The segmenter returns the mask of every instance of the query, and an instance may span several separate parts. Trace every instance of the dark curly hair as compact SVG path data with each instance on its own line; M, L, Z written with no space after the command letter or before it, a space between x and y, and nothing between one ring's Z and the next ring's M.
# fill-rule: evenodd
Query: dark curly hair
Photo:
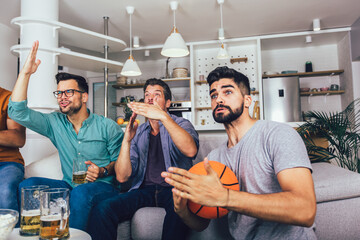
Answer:
M238 86L243 96L245 95L249 95L250 93L250 85L248 77L247 77L243 74L233 69L226 66L221 66L223 67L217 67L217 68L208 74L207 81L210 87L212 83L213 83L220 80L220 79L225 78L233 79L233 80Z

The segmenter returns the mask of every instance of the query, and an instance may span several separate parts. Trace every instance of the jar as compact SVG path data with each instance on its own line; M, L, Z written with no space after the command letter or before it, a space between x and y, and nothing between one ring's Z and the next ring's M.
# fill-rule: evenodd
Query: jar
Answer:
M305 65L305 72L313 72L312 63L311 61L307 61Z
M174 68L173 70L172 77L175 78L186 78L188 75L188 69L186 68Z

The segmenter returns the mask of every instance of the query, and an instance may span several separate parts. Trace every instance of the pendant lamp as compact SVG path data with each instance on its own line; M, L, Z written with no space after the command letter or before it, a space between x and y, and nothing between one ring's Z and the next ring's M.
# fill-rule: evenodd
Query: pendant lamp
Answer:
M224 0L217 0L217 1L220 6L220 11L221 27L219 29L218 33L218 37L221 42L221 46L218 53L217 58L218 59L228 59L229 57L228 53L223 42L223 41L225 38L224 33L223 22L222 5L224 2Z
M229 57L229 56L224 44L222 43L217 56L217 59L228 59Z
M189 51L184 40L181 35L178 31L176 27L175 13L177 9L178 5L178 1L172 1L171 3L170 1L170 6L173 12L174 19L174 23L173 28L164 45L161 52L161 55L168 57L183 57L188 55Z
M132 55L132 23L131 18L134 11L134 7L130 6L126 7L127 12L130 16L130 53L129 57L126 61L122 69L121 74L121 75L126 76L139 76L142 74L137 64Z

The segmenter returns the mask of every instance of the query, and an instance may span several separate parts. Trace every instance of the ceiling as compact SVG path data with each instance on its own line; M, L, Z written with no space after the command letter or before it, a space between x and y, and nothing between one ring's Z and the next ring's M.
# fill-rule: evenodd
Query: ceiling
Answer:
M322 29L349 27L360 17L360 0L225 0L223 7L223 14L225 34L225 38L232 38L290 32L307 31L312 30L312 19L320 18ZM59 0L59 21L65 23L100 33L104 33L104 16L109 16L109 35L123 40L129 45L129 17L126 11L126 6L135 6L135 11L132 19L133 27L133 35L140 36L140 46L147 46L163 44L173 26L173 15L169 5L171 0ZM180 0L178 9L176 13L176 24L185 41L190 42L213 40L217 40L217 32L220 25L220 9L216 0ZM0 23L17 30L17 26L10 24L11 19L20 16L20 0L0 0L2 6L0 17Z

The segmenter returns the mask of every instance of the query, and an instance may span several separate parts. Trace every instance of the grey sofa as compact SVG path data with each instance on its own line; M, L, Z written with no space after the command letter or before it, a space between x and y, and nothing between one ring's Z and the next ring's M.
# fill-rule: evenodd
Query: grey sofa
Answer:
M330 240L347 239L360 239L360 174L349 171L329 163L312 163L313 172L313 176L317 201L317 212L314 227L318 239ZM118 239L152 240L161 238L162 226L165 214L165 210L160 208L150 207L139 209L131 220L119 224L118 229ZM190 231L188 240L203 239L209 240L214 239L232 239L228 231L227 218L225 217L220 219L212 220L208 228L202 232ZM197 157L195 163L202 160L213 148L217 147L219 143L225 142L227 137L226 134L220 136L218 135L212 135L200 136L200 149Z
M329 163L312 163L313 171L313 176L317 201L317 211L314 228L318 239L334 240L343 239L360 239L360 174L349 171ZM118 229L118 240L123 239L134 239L139 240L152 239L160 239L165 212L163 208L148 207L139 209L131 220L119 224ZM212 220L208 228L202 232L191 231L189 235L188 239L192 240L199 239L232 239L227 228L227 217L220 219Z

